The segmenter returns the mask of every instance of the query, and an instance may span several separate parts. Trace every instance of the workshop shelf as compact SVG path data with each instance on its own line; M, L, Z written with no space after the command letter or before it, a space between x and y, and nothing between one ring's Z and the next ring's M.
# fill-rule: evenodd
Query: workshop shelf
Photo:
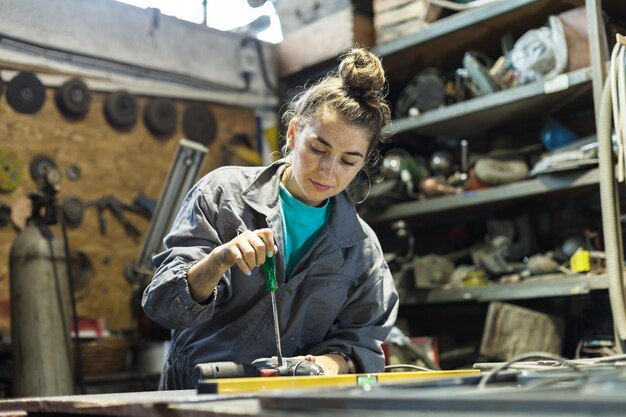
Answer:
M553 112L555 108L560 107L586 93L591 97L591 68L583 68L566 74L562 74L551 80L545 81L540 81L467 100L423 113L416 117L409 117L395 120L391 125L385 128L386 133L402 133L409 132L419 134L444 135L456 136L466 138L480 136L494 127L537 119Z
M538 1L534 0L507 0L493 3L487 6L467 10L439 20L418 32L375 47L373 51L382 57L391 86L406 82L414 74L415 68L433 67L444 68L458 65L464 53L469 50L476 50L479 44L481 51L488 53L500 50L500 36L510 32L517 38L529 28L543 26L549 15L559 13L572 7L571 2L564 0Z
M588 294L593 291L607 289L609 284L607 274L581 274L575 275L553 274L526 280L518 283L500 284L491 284L483 286L445 290L441 289L433 290L424 289L423 290L398 288L400 304L406 306L415 305L463 302L480 302L517 300L552 297L572 296Z
M373 225L390 222L401 219L408 220L422 219L426 217L444 215L448 216L454 212L487 206L494 207L499 203L503 204L526 198L557 194L565 192L582 192L598 187L599 179L599 173L597 168L588 170L565 172L540 176L536 178L481 190L464 192L456 195L437 197L429 199L409 201L389 206L382 210L362 210L361 215L367 222Z

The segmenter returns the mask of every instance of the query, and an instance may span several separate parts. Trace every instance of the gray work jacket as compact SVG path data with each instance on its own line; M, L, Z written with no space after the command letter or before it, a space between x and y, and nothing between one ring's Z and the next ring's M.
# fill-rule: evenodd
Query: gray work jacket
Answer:
M279 200L279 182L286 163L281 160L267 167L224 167L214 170L199 181L187 194L170 232L164 240L165 251L153 258L157 271L143 295L142 305L148 316L158 323L173 330L171 343L161 379L161 389L191 389L197 381L192 381L192 368L199 363L221 361L249 363L257 358L276 356L271 303L260 268L256 268L248 278L237 266L231 267L220 280L215 297L211 297L204 303L197 303L191 298L186 276L189 264L204 257L219 245L229 241L243 231L268 227L272 230L279 250L277 256L277 280L280 287L276 293L283 355L287 357L307 354L320 355L338 350L354 358L358 370L365 372L383 372L384 360L381 346L396 318L398 302L397 292L377 238L368 225L359 218L349 197L343 193L333 198L332 211L328 224L320 233L312 247L295 268L285 284L285 261L282 255L283 233Z

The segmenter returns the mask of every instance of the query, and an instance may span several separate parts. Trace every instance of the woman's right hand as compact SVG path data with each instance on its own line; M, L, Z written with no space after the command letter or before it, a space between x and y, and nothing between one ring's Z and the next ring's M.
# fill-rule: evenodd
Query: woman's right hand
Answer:
M219 255L219 259L223 266L229 267L235 264L239 267L244 274L250 276L253 269L261 265L265 262L266 257L271 257L275 255L278 249L274 242L273 233L270 228L265 228L252 231L245 231L230 241L217 248Z

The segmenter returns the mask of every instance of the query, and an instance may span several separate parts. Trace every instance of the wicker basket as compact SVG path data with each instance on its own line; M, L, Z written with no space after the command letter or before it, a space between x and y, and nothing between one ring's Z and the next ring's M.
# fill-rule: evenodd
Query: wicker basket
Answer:
M127 340L122 337L101 337L88 342L81 342L81 349L82 367L83 375L97 375L119 373L125 370L129 348Z

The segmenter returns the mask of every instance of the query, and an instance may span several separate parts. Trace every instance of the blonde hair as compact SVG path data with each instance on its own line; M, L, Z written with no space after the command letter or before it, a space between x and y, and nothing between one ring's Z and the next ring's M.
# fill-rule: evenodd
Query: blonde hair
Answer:
M368 174L377 173L380 160L380 154L379 145L387 139L382 133L382 128L391 121L391 113L389 105L385 99L387 91L387 83L381 60L367 49L356 46L340 57L341 61L337 69L309 87L294 98L288 106L283 116L283 123L287 126L293 118L297 118L298 125L302 126L314 119L322 111L338 112L349 122L364 129L371 134L371 140L366 159L364 169ZM283 149L283 154L287 156L289 151L286 145Z

